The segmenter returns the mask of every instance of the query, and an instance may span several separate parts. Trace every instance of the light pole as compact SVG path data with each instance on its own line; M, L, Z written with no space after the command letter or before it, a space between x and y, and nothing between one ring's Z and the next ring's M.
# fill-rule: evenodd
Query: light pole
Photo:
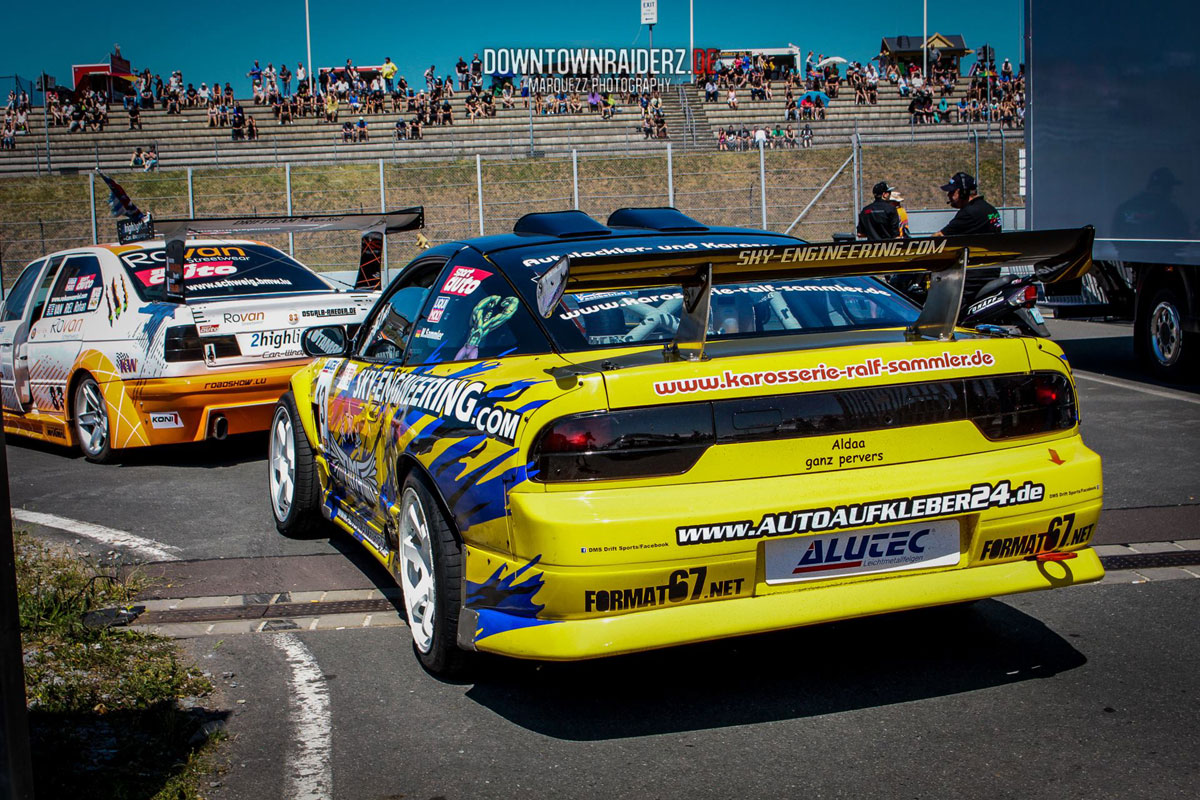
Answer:
M309 0L305 0L305 11L306 33L308 77L309 87L309 95L313 96L313 83L314 73L312 64L311 45L311 33L309 9Z
M688 59L694 59L694 0L689 0L689 42ZM695 82L695 73L693 69L693 82Z
M923 82L927 80L928 72L928 0L923 0L923 41L922 45L923 57L923 69L922 76Z

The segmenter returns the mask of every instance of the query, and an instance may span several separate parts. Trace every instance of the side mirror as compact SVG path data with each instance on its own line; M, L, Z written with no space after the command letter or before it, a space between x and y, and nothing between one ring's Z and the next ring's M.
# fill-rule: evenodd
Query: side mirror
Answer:
M346 331L342 326L331 325L306 329L302 335L301 344L302 350L306 355L315 357L328 356L345 356L349 350L349 339Z

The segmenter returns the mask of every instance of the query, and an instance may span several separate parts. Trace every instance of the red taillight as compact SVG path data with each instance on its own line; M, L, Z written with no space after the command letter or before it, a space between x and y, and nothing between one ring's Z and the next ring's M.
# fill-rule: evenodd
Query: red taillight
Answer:
M1056 404L1059 400L1061 392L1062 386L1058 381L1050 381L1045 379L1041 376L1037 376L1035 380L1034 389L1034 393L1037 404L1041 406L1050 406Z
M557 420L544 428L534 443L531 454L536 470L535 479L547 482L613 479L678 474L687 471L716 440L711 404L701 403L678 406L667 406L575 415Z
M1037 286L1029 285L1025 287L1024 297L1025 301L1024 305L1028 308L1032 308L1036 305L1037 297Z
M988 439L995 440L1048 433L1072 428L1077 423L1075 396L1068 378L1064 374L1053 372L1039 372L1027 375L972 379L968 381L968 416Z

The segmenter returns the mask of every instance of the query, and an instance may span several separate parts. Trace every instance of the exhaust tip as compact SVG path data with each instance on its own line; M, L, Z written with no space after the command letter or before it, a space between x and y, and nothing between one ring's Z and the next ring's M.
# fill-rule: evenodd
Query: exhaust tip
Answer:
M216 440L221 441L226 439L228 435L228 422L226 418L223 414L215 414L210 417L209 433L209 437Z

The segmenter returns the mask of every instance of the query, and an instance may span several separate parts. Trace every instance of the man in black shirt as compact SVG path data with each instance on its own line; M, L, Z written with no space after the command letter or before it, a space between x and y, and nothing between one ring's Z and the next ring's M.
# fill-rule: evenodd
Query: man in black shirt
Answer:
M894 204L890 202L892 187L884 180L873 186L874 201L859 211L857 230L860 236L872 241L900 238L900 219Z
M1000 213L978 193L975 178L964 172L957 172L940 190L947 192L948 204L957 209L957 213L935 236L950 236L955 235L1001 233ZM964 307L974 302L980 289L988 282L999 277L1001 270L997 267L968 270L962 300Z

